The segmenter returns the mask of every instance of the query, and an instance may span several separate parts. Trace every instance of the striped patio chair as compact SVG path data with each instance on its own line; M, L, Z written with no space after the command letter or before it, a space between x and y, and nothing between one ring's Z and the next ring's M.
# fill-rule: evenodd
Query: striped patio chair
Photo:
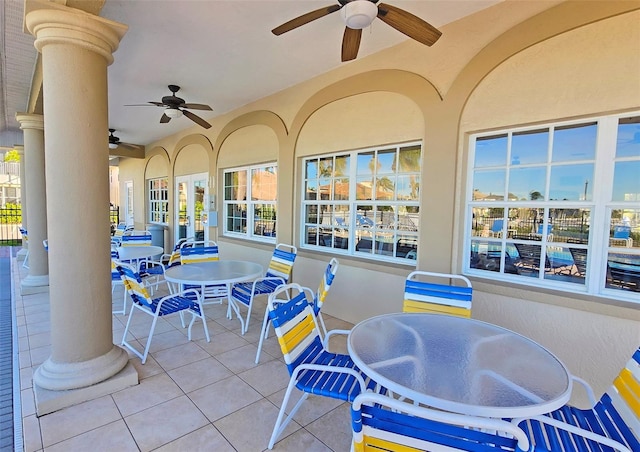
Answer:
M143 365L146 361L156 325L159 318L173 314L189 312L193 315L188 328L188 339L191 340L191 329L197 317L202 320L207 342L211 342L199 295L196 290L190 289L154 299L151 298L147 287L134 267L126 264L121 264L116 267L123 281L124 285L132 300L132 304L121 344L130 350L141 359ZM127 337L133 316L134 311L140 311L153 317L143 353L137 350L127 341Z
M429 451L519 452L529 451L529 440L523 431L508 421L457 414L415 405L375 393L366 392L357 396L351 407L353 442L352 451L357 452L391 452L404 451L408 452Z
M125 233L121 239L120 246L124 247L133 246L152 246L152 238L151 234L147 231L131 231L131 233Z
M297 253L297 249L295 246L283 244L277 244L275 248L268 268L264 277L258 278L252 282L237 283L233 285L231 295L234 301L238 302L239 306L243 306L247 308L246 320L242 334L245 334L248 329L253 302L256 297L273 293L278 286L289 282Z
M116 314L125 315L126 313L127 300L128 294L125 288L124 283L116 267L122 263L118 261L118 254L116 250L112 246L111 253L111 275L112 297L116 287L123 287L123 304L121 310L112 310L112 314Z
M446 314L469 318L471 317L472 294L471 282L465 277L460 275L437 273L421 271L414 271L407 276L405 286L403 312L417 312ZM416 279L420 277L435 278L444 278L448 280L447 284L429 282ZM463 282L464 286L454 285L454 280Z
M332 258L326 268L324 272L317 291L314 295L311 290L312 289L302 287L305 291L313 295L313 300L312 304L318 324L322 329L323 337L327 335L327 330L321 313L321 309L325 301L338 269L339 263L337 259ZM267 307L263 321L261 333L258 348L256 355L255 363L258 364L260 355L264 340L267 338L269 324L268 307Z
M27 230L23 228L19 228L20 233L22 237L22 241L27 245L25 257L23 261L22 267L28 269L29 269L28 258L29 258L28 239L28 235Z
M592 403L592 409L581 409L567 405L547 415L524 419L517 419L512 421L527 433L535 451L553 452L558 451L571 451L590 452L615 450L629 452L640 451L640 348L638 348L618 375L609 389L597 402L589 385L582 379L575 377L573 379L584 386Z
M304 289L296 283L279 286L268 298L269 316L275 330L290 378L268 446L271 450L276 441L306 399L311 394L352 402L358 394L376 386L375 382L369 379L358 370L349 355L337 354L327 350L326 345L331 334L348 334L348 331L333 330L322 340L320 336L312 304ZM285 413L291 393L295 389L300 390L302 394L285 419Z
M217 243L208 239L207 241L197 241L189 242L184 246L181 247L180 252L181 265L186 265L207 262L214 262L219 260L219 249ZM203 287L194 285L183 285L183 290L188 289L195 289L201 292L203 298L202 301L203 304L221 304L228 296L228 288L226 284L220 284L216 285L208 285Z

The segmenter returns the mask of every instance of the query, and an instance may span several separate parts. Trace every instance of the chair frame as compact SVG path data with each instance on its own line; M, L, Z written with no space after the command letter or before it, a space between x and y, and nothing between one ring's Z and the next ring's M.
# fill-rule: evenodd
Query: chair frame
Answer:
M271 258L269 267L263 277L257 278L251 282L237 283L232 286L231 291L231 296L238 307L243 306L247 308L246 319L243 324L242 335L244 335L248 330L252 308L255 298L262 295L267 296L272 293L275 289L281 285L286 284L290 281L294 263L297 255L297 248L291 245L280 243L276 245ZM279 253L287 253L293 255L293 260L288 270L288 274L286 279L282 276L276 276L272 269L282 267L282 263L278 261L278 257ZM228 307L228 317L231 315L230 306Z
M334 330L321 339L311 300L307 298L308 292L300 285L292 283L280 286L268 297L268 306L270 319L275 329L290 376L289 381L269 443L268 449L272 449L274 444L308 396L314 394L352 402L358 394L374 387L375 383L359 372L349 355L331 353L327 347L331 334L349 334L344 330ZM285 414L289 400L294 387L303 393L285 418Z
M147 289L135 267L121 263L117 267L127 291L132 299L132 305L123 335L121 345L130 350L141 359L142 364L145 364L157 322L160 317L187 311L191 312L192 318L188 327L188 339L191 340L191 330L196 318L200 318L203 323L204 331L207 342L211 342L199 292L194 289L190 289L153 299L149 295ZM153 317L152 322L143 352L141 353L127 341L127 337L135 309ZM129 280L135 278L135 283Z
M485 451L496 450L501 452L514 451L521 452L528 451L530 443L524 431L507 421L452 413L411 404L376 393L367 392L358 395L351 406L353 442L351 450L359 452L389 450L414 450L445 451L460 450Z

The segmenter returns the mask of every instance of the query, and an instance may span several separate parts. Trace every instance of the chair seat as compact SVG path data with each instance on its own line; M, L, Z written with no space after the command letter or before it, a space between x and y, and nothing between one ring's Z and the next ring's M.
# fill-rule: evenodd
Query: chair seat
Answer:
M626 445L633 451L640 451L640 443L622 419L621 415L615 408L609 395L605 393L593 409L580 409L568 405L547 415L547 416L560 421L592 432L614 440ZM570 433L564 430L557 429L551 426L532 419L520 422L518 426L524 430L532 440L536 451L545 451L549 452L562 451L571 451L576 450L574 444L579 445L577 450L584 451L602 451L604 446L593 441L586 440L583 436Z
M160 311L156 314L159 316L169 315L186 309L190 309L200 315L200 310L198 304L196 303L188 297L182 296L174 296L164 301L160 307ZM157 310L158 304L163 297L159 297L151 300L151 306L145 305L143 306L155 313Z
M252 296L253 283L249 282L244 283L238 283L233 286L232 295L235 299L243 303L244 305L249 306ZM256 282L255 287L254 296L269 294L273 292L279 285L283 284L283 281L269 279Z

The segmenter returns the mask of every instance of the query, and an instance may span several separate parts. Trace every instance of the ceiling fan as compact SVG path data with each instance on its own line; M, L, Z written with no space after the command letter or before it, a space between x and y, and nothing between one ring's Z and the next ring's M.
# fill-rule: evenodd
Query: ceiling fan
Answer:
M378 4L378 0L338 0L338 4L321 8L302 15L287 22L273 29L272 33L279 35L340 10L346 25L342 43L342 62L356 59L360 44L362 29L368 27L376 17L397 30L417 41L429 46L435 43L441 36L441 32L428 23L414 15L402 9L383 3Z
M114 135L115 129L109 128L109 149L117 149L118 147L131 150L137 150L141 149L144 150L144 146L122 142L121 143L120 138Z
M184 99L176 96L176 94L180 89L180 87L176 85L167 85L172 94L171 95L162 97L161 102L150 101L146 104L130 105L125 106L150 106L147 104L163 107L164 111L160 119L160 123L167 123L173 118L177 118L183 115L185 116L205 129L209 129L211 126L208 122L191 112L187 109L212 111L211 107L204 104L190 103L186 103Z

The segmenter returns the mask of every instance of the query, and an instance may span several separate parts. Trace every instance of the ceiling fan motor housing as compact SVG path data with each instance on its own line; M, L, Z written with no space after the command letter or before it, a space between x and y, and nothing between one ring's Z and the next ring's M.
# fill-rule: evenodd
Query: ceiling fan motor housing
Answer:
M378 14L378 6L369 0L355 0L349 2L342 7L343 14L343 18L347 27L354 29L363 29L369 26Z

